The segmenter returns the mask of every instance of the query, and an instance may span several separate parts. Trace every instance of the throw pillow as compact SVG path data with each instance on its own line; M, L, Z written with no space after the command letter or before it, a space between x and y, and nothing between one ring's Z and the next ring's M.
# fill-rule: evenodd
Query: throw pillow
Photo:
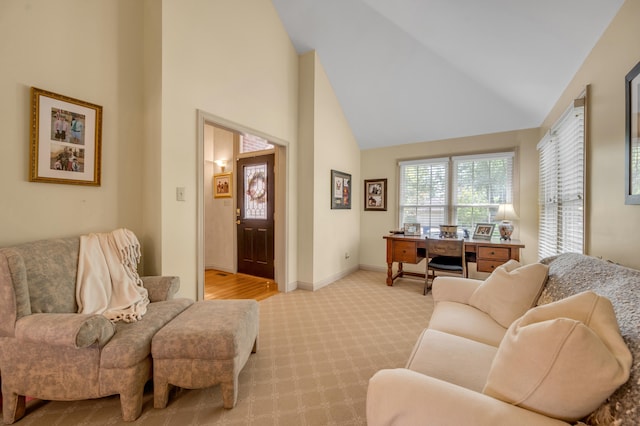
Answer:
M631 355L620 334L613 307L609 300L592 292L588 291L553 303L533 308L510 326L501 343L492 364L483 393L488 395L542 414L567 421L575 421L589 414L599 406L621 385L628 379L632 360Z
M469 304L486 313L502 326L508 328L512 323L529 309L533 307L546 281L549 267L540 263L535 263L522 266L516 260L511 260L496 268L490 276L474 291L469 300Z

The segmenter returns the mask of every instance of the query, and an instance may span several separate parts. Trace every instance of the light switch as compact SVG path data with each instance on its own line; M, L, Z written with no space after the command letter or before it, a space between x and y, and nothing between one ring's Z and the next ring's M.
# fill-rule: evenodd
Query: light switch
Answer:
M177 187L176 190L176 200L179 201L185 201L185 188L183 187Z

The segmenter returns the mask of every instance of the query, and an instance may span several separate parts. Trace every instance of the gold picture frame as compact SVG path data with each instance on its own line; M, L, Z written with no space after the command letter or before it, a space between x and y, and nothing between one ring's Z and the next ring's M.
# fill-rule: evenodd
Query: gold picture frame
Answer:
M223 173L215 174L213 184L214 198L228 198L232 197L232 172Z
M29 181L37 182L97 186L101 186L101 151L102 107L88 102L36 88L31 87L30 164Z

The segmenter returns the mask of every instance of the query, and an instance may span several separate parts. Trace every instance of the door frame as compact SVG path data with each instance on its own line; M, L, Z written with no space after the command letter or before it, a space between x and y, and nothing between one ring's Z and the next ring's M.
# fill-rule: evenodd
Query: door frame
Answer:
M274 272L279 292L287 292L289 256L287 249L288 210L290 196L289 191L289 183L287 178L290 174L291 161L288 153L289 143L281 139L214 115L198 109L197 114L197 147L196 151L197 189L196 269L197 285L197 300L204 300L204 272L205 268L204 255L204 130L205 124L226 129L233 132L248 133L264 138L275 146L275 168L276 172L275 191L276 200L274 219ZM237 251L237 237L234 237L234 252ZM235 222L229 225L235 226Z

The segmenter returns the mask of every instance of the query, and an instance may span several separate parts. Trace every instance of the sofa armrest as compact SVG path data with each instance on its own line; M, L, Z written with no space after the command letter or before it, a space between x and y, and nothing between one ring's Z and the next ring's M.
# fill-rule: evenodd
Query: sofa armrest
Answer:
M24 316L16 322L15 336L17 340L32 343L80 348L85 348L97 342L100 347L107 343L115 333L115 326L105 316L96 314L58 313L41 313Z
M369 381L366 404L367 426L398 425L432 425L443 426L452 425L503 426L522 425L537 426L568 425L568 423L536 413L471 390L407 369L388 369L378 371Z
M147 289L150 302L155 302L169 300L173 298L180 288L180 279L176 276L146 276L141 278L143 282L143 286Z
M439 276L434 279L432 286L432 292L435 303L443 300L461 303L468 304L470 297L483 281L479 280L459 277L453 277Z

